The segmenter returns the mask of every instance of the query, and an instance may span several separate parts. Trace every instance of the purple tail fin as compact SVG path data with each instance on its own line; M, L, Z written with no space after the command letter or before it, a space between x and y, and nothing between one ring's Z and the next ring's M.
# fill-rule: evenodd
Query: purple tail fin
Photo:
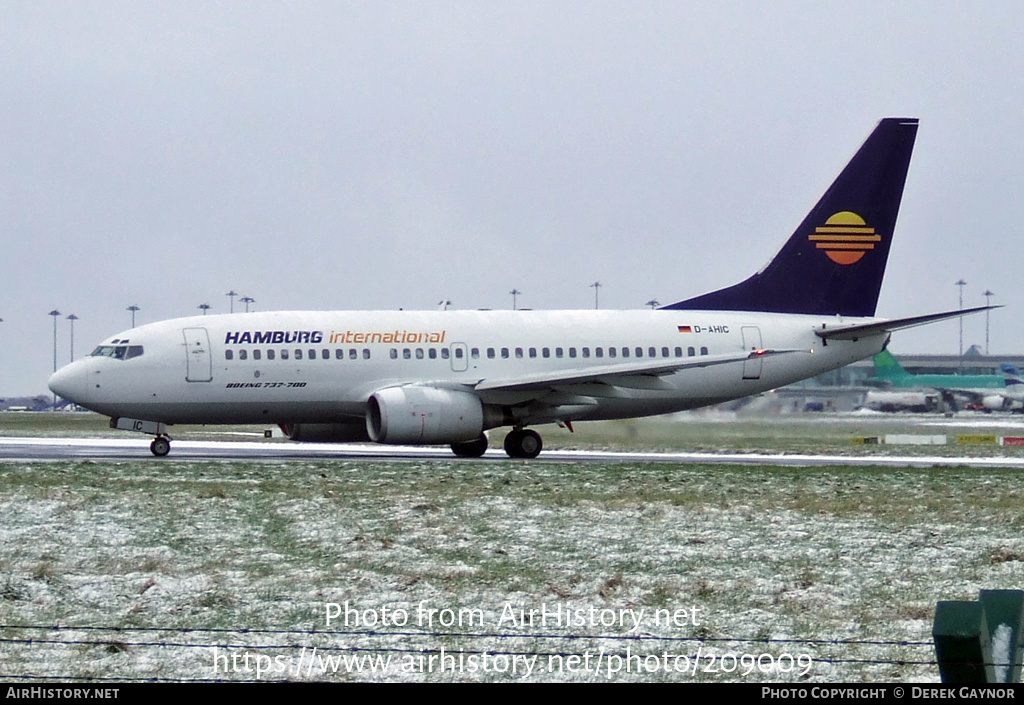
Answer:
M668 309L699 310L740 310L823 315L874 316L919 121L908 117L883 119L772 261L763 269L741 283L664 307Z

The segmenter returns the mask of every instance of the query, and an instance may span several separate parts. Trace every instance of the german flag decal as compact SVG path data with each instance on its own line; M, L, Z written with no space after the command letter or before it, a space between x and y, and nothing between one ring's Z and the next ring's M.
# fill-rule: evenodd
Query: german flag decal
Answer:
M851 265L860 260L866 251L874 249L876 242L880 242L881 238L859 215L849 211L841 211L828 218L824 226L818 226L808 240L816 243L816 248L822 250L834 262L841 265Z
M692 331L692 327L690 326L684 326L680 325L679 327L678 325L678 332L681 333L691 333Z

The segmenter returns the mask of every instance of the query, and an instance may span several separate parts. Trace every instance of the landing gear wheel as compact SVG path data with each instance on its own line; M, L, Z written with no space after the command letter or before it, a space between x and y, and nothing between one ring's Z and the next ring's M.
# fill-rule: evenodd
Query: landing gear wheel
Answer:
M535 458L539 455L542 449L542 441L540 435L531 430L518 429L510 432L506 437L504 443L504 448L509 457L530 459Z
M482 457L488 448L488 441L486 435L481 434L477 439L465 442L451 444L451 449L457 457L475 458Z
M150 449L154 456L159 457L163 457L169 454L171 448L170 443L170 439L162 437L157 437L151 442Z

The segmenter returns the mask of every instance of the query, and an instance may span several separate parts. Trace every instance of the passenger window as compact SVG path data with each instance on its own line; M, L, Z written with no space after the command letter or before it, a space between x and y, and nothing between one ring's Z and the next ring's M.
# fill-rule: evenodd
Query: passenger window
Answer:
M367 360L371 359L371 350L369 349L364 348L362 352L362 357Z
M408 348L404 348L402 353L403 357L403 359L411 359L411 350Z
M657 353L656 348L652 347L651 346L648 350L648 355L653 358L657 357Z
M253 359L256 360L261 360L262 354L260 349L254 349L253 354Z
M488 348L487 351L487 355L488 359L492 359L495 358L495 349L493 348Z
M577 352L575 347L570 347L568 351L569 353L569 357L571 358L575 358Z
M288 360L289 358L289 351L286 349L282 349L281 352L281 359L284 360Z
M695 354L695 348L693 347L688 347L687 350L687 356L691 357L696 355Z
M628 358L629 356L629 351L628 347L623 347L621 351L622 353L622 357L624 358Z
M324 360L329 360L330 358L330 353L329 349L326 349L326 348L321 350L321 358Z
M416 358L421 360L424 359L424 350L421 348L417 348L415 352Z
M390 348L390 358L393 359L397 359L398 357L398 353L397 349L392 348L391 350Z
M450 352L448 348L442 348L441 351L441 358L446 360L450 358ZM461 357L461 349L459 349L459 353Z
M357 349L350 349L349 352L349 359L352 360L357 360L358 358L358 353Z
M682 352L682 348L677 346L674 350L675 356L676 357L678 358L683 356Z
M583 359L584 358L589 358L590 356L590 349L587 347L583 347L581 351Z
M501 351L501 356L504 360L509 358L509 349L507 348L502 348Z
M296 360L300 360L303 358L302 351L301 349L296 349L295 351L295 355L294 359Z
M635 356L639 358L643 358L643 349L639 347L638 347L636 348L635 349Z
M232 360L233 358L233 350L229 349L225 349L225 359L228 360Z
M311 348L308 352L309 352L309 359L311 360L315 360L317 356L317 354L316 350Z
M268 349L267 354L267 359L270 360L274 360L275 358L275 350L273 349Z
M340 349L340 348L335 350L335 358L338 360L343 360L344 358L344 353L343 349Z
M555 357L558 358L562 358L563 356L563 349L560 347L556 347L555 350Z
M475 347L471 349L470 354L473 359L478 359L480 355L480 353L479 348Z
M609 358L615 358L617 352L616 348L612 347L610 347L608 351L608 354Z
M602 347L598 347L596 348L595 349L595 357L599 358L603 358L603 349Z
M537 349L533 347L529 348L529 357L532 358L536 358L537 356Z
M518 358L522 358L524 357L524 353L522 348L517 347L516 349L515 347L515 357Z
M709 354L708 348L703 346L702 346L700 350L700 354L703 356Z
M666 358L670 356L669 349L668 347L662 347L662 357Z
M462 348L455 348L455 355L456 359L462 359L464 355L464 352Z
M546 347L542 348L542 357L545 358L549 358L550 356L550 349Z
M437 350L434 348L430 348L429 351L429 358L432 359L436 359L437 357Z
M242 360L246 360L247 358L247 350L243 349L239 350L239 359Z

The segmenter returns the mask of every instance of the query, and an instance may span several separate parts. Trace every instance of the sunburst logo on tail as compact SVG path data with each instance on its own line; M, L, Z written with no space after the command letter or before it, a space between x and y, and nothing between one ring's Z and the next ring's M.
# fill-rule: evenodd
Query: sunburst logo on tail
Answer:
M809 236L809 240L816 243L816 248L822 250L834 262L841 265L850 265L860 260L866 251L874 249L876 242L880 242L881 238L859 215L849 211L841 211L828 218L825 225L817 227L814 233Z

